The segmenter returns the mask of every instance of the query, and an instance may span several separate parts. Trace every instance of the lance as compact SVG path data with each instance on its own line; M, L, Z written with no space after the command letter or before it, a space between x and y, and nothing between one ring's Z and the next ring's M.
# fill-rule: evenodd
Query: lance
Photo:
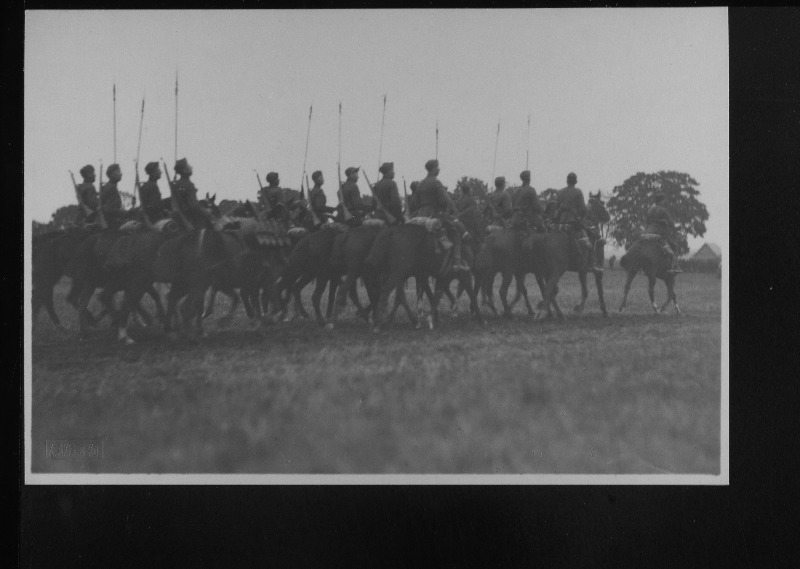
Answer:
M396 219L391 213L384 205L379 197L374 190L367 177L366 171L364 171L364 177L367 184L377 204L378 208L382 210L386 214L386 219L390 225L394 224L396 221Z
M301 181L300 188L301 199L305 199L304 195L305 196L303 188L303 178L306 177L306 169L308 148L310 135L311 117L312 117L313 103L310 107L309 114L306 143L305 148L305 153L303 167L303 173L301 177Z
M524 169L528 170L529 168L529 157L530 135L530 114L529 112L527 127L528 128L527 133L527 140L526 161L526 168Z
M435 155L435 159L438 160L438 155L439 137L438 120L437 118L436 125L436 132L435 130L436 138Z
M176 68L175 96L175 123L174 146L174 150L175 160L177 163L178 131L178 72Z
M491 178L492 182L491 181L492 185L495 178L496 160L499 139L500 125L500 121L498 121L498 124L496 136L496 141L494 154L494 158L492 174Z
M102 208L102 176L103 178L102 169L102 161L101 159L99 170L98 193L98 215L101 227L104 230L108 228Z
M112 90L113 96L113 143L114 159L114 163L117 163L117 150L116 122L116 87L114 82Z
M378 172L380 172L381 161L382 153L382 145L384 129L385 120L386 102L386 93L383 100L383 111L381 128L380 143L379 147L378 168Z
M351 219L352 215L344 202L343 197L342 188L343 186L341 174L341 143L342 121L342 105L340 100L339 107L339 141L337 170L338 172L339 189L337 195L339 203L342 207L342 212L344 220L347 221Z
M135 163L136 174L135 179L134 195L134 199L135 199L139 189L140 184L139 177L138 167L140 156L141 139L142 135L143 121L145 101L144 97L143 97L140 115L140 125L138 137L137 149L137 153Z

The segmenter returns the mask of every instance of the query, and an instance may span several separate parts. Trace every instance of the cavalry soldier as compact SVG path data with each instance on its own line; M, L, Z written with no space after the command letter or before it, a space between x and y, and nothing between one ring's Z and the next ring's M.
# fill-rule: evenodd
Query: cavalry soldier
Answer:
M175 180L172 185L172 189L179 212L196 228L200 227L205 223L210 223L211 219L211 213L200 205L197 199L197 189L190 179L193 173L193 169L185 157L175 163L174 170L179 179Z
M515 193L512 199L512 203L514 212L512 218L512 228L525 230L529 227L533 227L539 232L544 231L542 215L542 209L536 191L530 184L530 178L531 174L529 170L525 170L520 175L523 184Z
M284 193L279 185L280 181L278 172L269 172L266 177L268 186L261 189L258 196L258 200L264 209L269 211L266 218L273 218L286 219L288 216L288 211L284 202Z
M142 211L144 212L151 223L164 219L168 216L162 205L162 197L157 181L163 176L158 162L149 162L145 167L145 172L148 176L148 180L140 186L139 193Z
M666 272L673 273L678 273L682 272L677 265L676 245L671 238L675 230L673 221L667 209L662 205L664 200L663 194L659 193L654 196L654 204L649 208L646 218L646 233L660 235L664 253L671 259L671 268Z
M314 187L309 190L309 206L321 221L325 222L336 209L326 205L327 199L322 187L324 183L324 178L322 172L318 170L313 173L311 177L314 183Z
M558 212L558 223L567 226L570 233L577 241L580 247L584 248L586 252L589 270L596 272L602 272L603 268L596 266L596 257L593 246L590 241L584 228L583 221L587 212L582 190L576 187L577 177L575 173L569 173L567 177L567 187L560 189L557 194Z
M387 162L380 167L380 171L383 175L381 179L373 187L374 193L383 205L395 219L395 223L402 223L405 221L402 210L402 204L396 182L394 180L395 175L393 163ZM380 209L376 212L376 216L390 224L384 211Z
M346 179L343 183L341 189L343 202L353 217L347 224L353 226L360 225L366 213L359 189L357 185L359 168L357 167L348 167L345 171Z
M446 189L437 177L440 171L438 160L433 159L424 164L428 174L424 180L420 181L416 193L418 197L419 208L415 214L422 217L435 217L441 221L447 230L454 244L454 263L453 268L459 270L470 270L462 261L461 254L461 231L448 214L452 208L452 204L446 193Z
M488 196L494 206L494 208L499 216L504 219L509 219L513 212L510 195L509 195L505 188L506 184L506 179L502 176L495 178L495 192L494 192Z
M100 192L100 201L103 213L110 229L118 229L124 221L125 211L123 210L121 196L117 187L118 183L122 178L121 170L119 164L112 164L105 170L109 180L102 188Z
M472 195L472 188L468 185L465 185L456 187L456 195L460 192L461 196L456 203L456 207L458 214L460 220L479 243L482 242L485 236L485 228L478 204Z
M86 165L79 171L84 181L77 186L76 190L79 202L81 207L76 218L77 223L87 225L96 222L98 201L98 194L93 184L96 178L94 167L91 165ZM87 213L85 210L87 208L91 211Z

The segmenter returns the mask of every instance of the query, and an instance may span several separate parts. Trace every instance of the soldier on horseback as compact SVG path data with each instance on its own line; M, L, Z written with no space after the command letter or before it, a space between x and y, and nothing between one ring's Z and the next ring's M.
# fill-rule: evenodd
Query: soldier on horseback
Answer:
M393 163L387 162L380 167L380 171L383 175L380 181L375 184L373 188L374 193L383 205L394 218L394 223L401 223L405 222L402 210L402 204L396 182L394 180L395 175ZM385 220L388 226L389 221L385 212L380 207L376 213L376 217Z
M344 205L352 215L352 219L345 222L343 212L340 207L340 215L338 220L352 227L357 226L361 224L366 214L366 209L363 203L359 189L357 184L359 167L348 167L345 171L346 179L342 184L341 193L342 191L342 200Z
M457 188L461 192L461 196L456 202L456 207L459 218L470 233L475 239L477 243L482 243L485 236L485 224L483 221L478 204L472 194L470 185L464 185Z
M142 211L146 214L151 223L154 223L165 218L169 217L163 206L161 193L157 182L161 178L162 172L159 166L158 162L149 162L145 167L145 171L148 175L148 179L139 189L139 193Z
M509 220L513 212L512 204L510 196L505 188L506 184L506 179L502 176L495 178L495 191L488 196L494 207L488 210L495 213L505 220Z
M451 217L450 213L454 206L446 193L446 189L437 177L440 171L438 160L433 159L424 164L428 174L426 178L420 182L417 191L419 207L415 215L419 216L439 218L454 244L454 263L453 268L457 270L466 270L470 269L463 262L461 256L462 242L461 235L462 231L458 226L455 219Z
M112 164L105 170L109 180L102 188L100 192L100 200L103 213L110 229L118 229L124 221L125 211L123 210L121 197L117 185L122 177L120 166L117 164Z
M512 218L512 227L516 229L526 231L532 227L538 232L543 232L544 228L542 216L542 209L536 191L530 184L530 178L531 174L529 170L525 170L520 175L523 184L513 196L512 203L514 212Z
M677 247L672 238L675 230L674 223L667 209L662 205L664 200L663 194L659 193L654 196L654 203L648 210L646 218L646 234L659 235L661 238L662 250L667 257L671 259L671 267L667 272L672 274L683 272L678 268L676 251Z
M582 190L576 187L578 177L573 173L569 173L567 177L567 186L558 191L557 198L558 207L557 222L560 226L565 227L570 234L586 252L589 270L598 273L603 271L602 267L597 266L595 253L584 226L584 221L587 211Z
M90 225L95 223L97 218L98 194L93 184L96 178L94 167L91 165L86 165L79 171L84 181L76 187L77 196L81 207L76 218L77 223L83 225Z
M288 209L284 201L284 193L279 185L280 181L278 172L269 172L266 177L268 186L259 190L258 199L264 210L268 212L265 217L268 219L275 219L288 220Z
M318 170L313 173L311 177L314 183L314 187L309 190L309 206L320 220L324 223L327 219L331 218L331 214L337 210L326 205L327 199L322 187L324 183L324 178L322 172Z
M199 227L211 222L211 212L202 207L197 200L197 189L190 179L193 173L193 169L185 157L175 162L174 171L180 178L172 182L172 189L175 199L175 203L178 209L179 217L183 216L190 223L195 227Z

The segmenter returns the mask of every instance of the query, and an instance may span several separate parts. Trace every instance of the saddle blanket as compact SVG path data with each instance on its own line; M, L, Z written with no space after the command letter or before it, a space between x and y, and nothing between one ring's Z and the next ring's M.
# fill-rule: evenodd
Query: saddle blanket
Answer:
M418 225L425 227L430 233L438 234L442 229L442 224L440 220L435 218L429 217L414 217L407 221L407 223Z
M384 220L376 218L366 218L362 223L362 225L369 226L384 226L387 224Z

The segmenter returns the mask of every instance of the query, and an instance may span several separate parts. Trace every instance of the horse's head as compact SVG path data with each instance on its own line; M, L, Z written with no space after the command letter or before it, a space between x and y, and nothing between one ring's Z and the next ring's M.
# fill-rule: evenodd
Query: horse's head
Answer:
M207 192L206 194L206 198L200 201L200 205L211 212L212 216L216 219L222 218L222 213L216 203L216 194L210 196Z
M589 193L589 198L587 204L587 218L588 218L596 223L606 223L610 221L610 216L605 206L599 191L595 194Z

